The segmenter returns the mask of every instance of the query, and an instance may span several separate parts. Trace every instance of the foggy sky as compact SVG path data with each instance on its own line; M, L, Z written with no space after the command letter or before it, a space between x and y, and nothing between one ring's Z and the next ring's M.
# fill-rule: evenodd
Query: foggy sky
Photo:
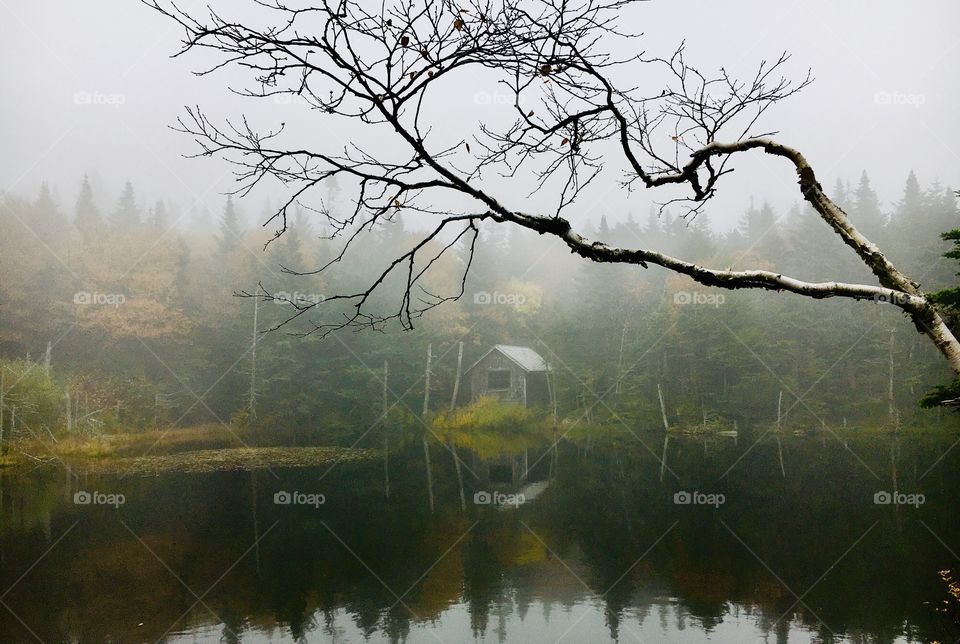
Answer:
M191 73L203 66L199 57L168 58L179 49L180 28L134 0L0 0L0 60L4 60L0 121L4 148L0 160L0 189L32 197L43 180L57 185L59 202L71 210L83 173L91 172L101 209L112 209L123 181L131 179L144 206L163 196L185 210L193 202L219 213L224 192L231 189L230 166L219 160L181 158L196 149L189 138L168 129L186 105L200 104L214 118L253 113L262 125L285 121L310 133L311 141L330 143L325 137L363 138L363 132L329 132L300 106L238 98L228 93L227 84L242 85L246 76L235 70L199 79ZM908 170L915 170L924 186L938 178L944 185L960 186L960 83L960 3L951 0L833 2L829 0L783 2L656 0L625 13L629 30L645 32L641 47L650 55L669 55L683 39L688 43L688 60L711 72L720 67L746 75L764 58L775 59L784 49L794 55L788 70L799 79L809 67L817 81L800 95L773 109L762 123L764 130L778 130L777 139L803 151L828 189L839 176L854 183L865 168L886 207L900 196ZM708 211L712 223L724 229L735 223L752 196L783 210L799 200L791 167L758 153L737 159L737 171L721 185L721 197ZM618 220L628 212L644 220L652 201L664 198L649 191L628 195L606 182L578 214L578 220L596 220L601 213ZM476 90L476 79L464 78L461 90L450 95L451 127L468 137L493 108L461 100ZM259 216L268 197L276 200L282 193L265 189L240 204L250 223ZM506 197L526 195L530 185L505 186ZM180 2L185 9L202 5L197 1ZM96 96L88 105L76 96Z

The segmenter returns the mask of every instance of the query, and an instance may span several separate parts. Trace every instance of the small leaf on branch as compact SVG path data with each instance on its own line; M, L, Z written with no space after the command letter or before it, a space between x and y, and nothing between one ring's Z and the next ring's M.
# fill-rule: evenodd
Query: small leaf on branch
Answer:
M453 25L454 27L457 31L462 31L462 30L464 26L464 22L462 19L458 18L454 21Z
M400 42L401 46L406 47L409 45L410 40L408 36L405 35L401 37Z
M534 110L530 110L530 111L527 115L527 117L532 117L534 114Z
M565 138L562 139L561 144L562 145L566 145L569 141L569 139L565 137Z
M550 74L552 70L552 66L548 63L547 64L543 64L540 68L540 73L545 76L549 75Z
M468 153L470 153L471 150L470 149L469 143L465 143L465 146Z

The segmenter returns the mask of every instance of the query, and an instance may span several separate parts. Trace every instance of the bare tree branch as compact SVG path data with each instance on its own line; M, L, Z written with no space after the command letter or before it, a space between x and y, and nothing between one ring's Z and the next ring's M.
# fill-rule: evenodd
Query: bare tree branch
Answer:
M195 138L202 156L223 157L237 166L238 193L247 193L269 176L288 187L291 195L267 223L276 225L275 239L287 229L287 212L329 178L343 179L352 191L352 210L343 214L315 208L343 244L339 255L311 273L323 272L364 243L367 235L399 212L411 213L428 232L388 263L367 288L327 298L323 303L295 304L289 321L338 300L350 307L341 320L314 324L320 334L351 327L380 329L392 319L409 329L425 311L462 296L482 221L507 222L562 239L573 252L592 261L662 266L709 286L786 291L813 298L877 299L903 309L960 374L960 345L927 295L852 225L844 212L825 194L810 163L797 150L774 141L772 132L755 131L768 109L808 86L810 73L795 83L787 78L788 55L760 63L751 77L739 80L724 69L709 75L688 64L683 44L667 57L648 57L642 51L619 59L609 54L608 40L624 39L634 51L640 35L620 31L618 19L631 0L389 0L378 5L355 0L249 0L275 18L267 25L240 24L211 11L201 19L164 0L141 0L184 28L183 50L212 50L220 59L202 75L230 65L250 72L250 85L233 91L253 98L298 97L322 119L357 121L391 141L372 152L352 143L341 150L313 150L290 146L284 125L258 132L244 119L216 125L198 108L188 109L178 128ZM607 168L620 164L625 189L675 186L687 192L664 203L683 203L687 219L696 216L712 198L739 154L758 149L789 161L796 171L801 195L877 278L878 286L837 282L812 283L768 271L729 271L706 268L647 249L623 249L588 240L574 231L565 213L577 210L583 190ZM440 82L472 68L494 75L513 99L513 124L481 123L473 140L440 143L427 120L428 106L442 91ZM557 199L550 212L530 214L498 197L486 177L491 171ZM446 253L462 248L467 252L458 289L446 295L429 292L424 279ZM372 297L391 279L402 279L403 294L398 305L387 312L373 310ZM625 86L619 78L650 78L652 87Z

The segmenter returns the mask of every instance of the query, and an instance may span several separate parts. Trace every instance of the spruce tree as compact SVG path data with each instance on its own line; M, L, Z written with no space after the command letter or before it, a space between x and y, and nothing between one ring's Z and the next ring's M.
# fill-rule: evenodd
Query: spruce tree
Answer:
M157 201L151 213L150 223L153 228L162 233L166 232L168 223L167 224L168 214L163 199Z
M234 251L241 243L243 232L240 226L238 216L231 196L228 196L224 210L220 220L220 234L217 240L218 244L218 248L221 254L228 254Z
M782 249L782 237L777 228L777 218L770 205L765 201L758 210L754 205L751 198L750 206L738 223L738 229L744 240L751 255L756 255L766 259L774 259L779 255Z
M851 209L851 218L855 226L871 241L877 242L885 223L885 217L881 211L879 199L871 186L869 178L865 170L861 174L858 185L854 193L853 203Z
M131 182L127 181L125 184L118 203L110 219L111 226L115 232L128 232L138 227L141 222L141 217L139 209L137 208L134 190Z
M47 241L62 229L63 219L56 205L48 185L44 182L41 186L38 196L33 205L30 220L25 222L38 236Z
M921 399L921 406L926 407L947 406L960 407L960 377L956 377L949 383L935 387ZM949 326L955 330L960 326L960 285L928 294L928 297L945 311ZM943 254L944 257L960 262L960 228L956 228L941 234L941 238L952 243L952 248ZM960 198L960 190L955 194ZM960 271L956 274L960 277Z
M842 179L838 178L835 183L831 197L833 201L843 209L848 209L850 206L850 187L848 182L844 182Z
M75 209L74 224L84 237L86 239L100 231L102 226L102 222L100 214L94 200L92 188L88 177L85 173L81 186L80 192L75 205Z

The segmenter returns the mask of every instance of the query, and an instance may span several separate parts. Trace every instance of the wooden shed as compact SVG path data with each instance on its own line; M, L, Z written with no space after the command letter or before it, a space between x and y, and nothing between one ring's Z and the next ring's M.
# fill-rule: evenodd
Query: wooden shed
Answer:
M475 401L482 396L493 396L503 402L516 402L528 406L549 405L551 400L551 385L549 378L550 366L542 356L529 347L505 345L498 344L493 347L464 372L465 378L469 384L470 402Z

